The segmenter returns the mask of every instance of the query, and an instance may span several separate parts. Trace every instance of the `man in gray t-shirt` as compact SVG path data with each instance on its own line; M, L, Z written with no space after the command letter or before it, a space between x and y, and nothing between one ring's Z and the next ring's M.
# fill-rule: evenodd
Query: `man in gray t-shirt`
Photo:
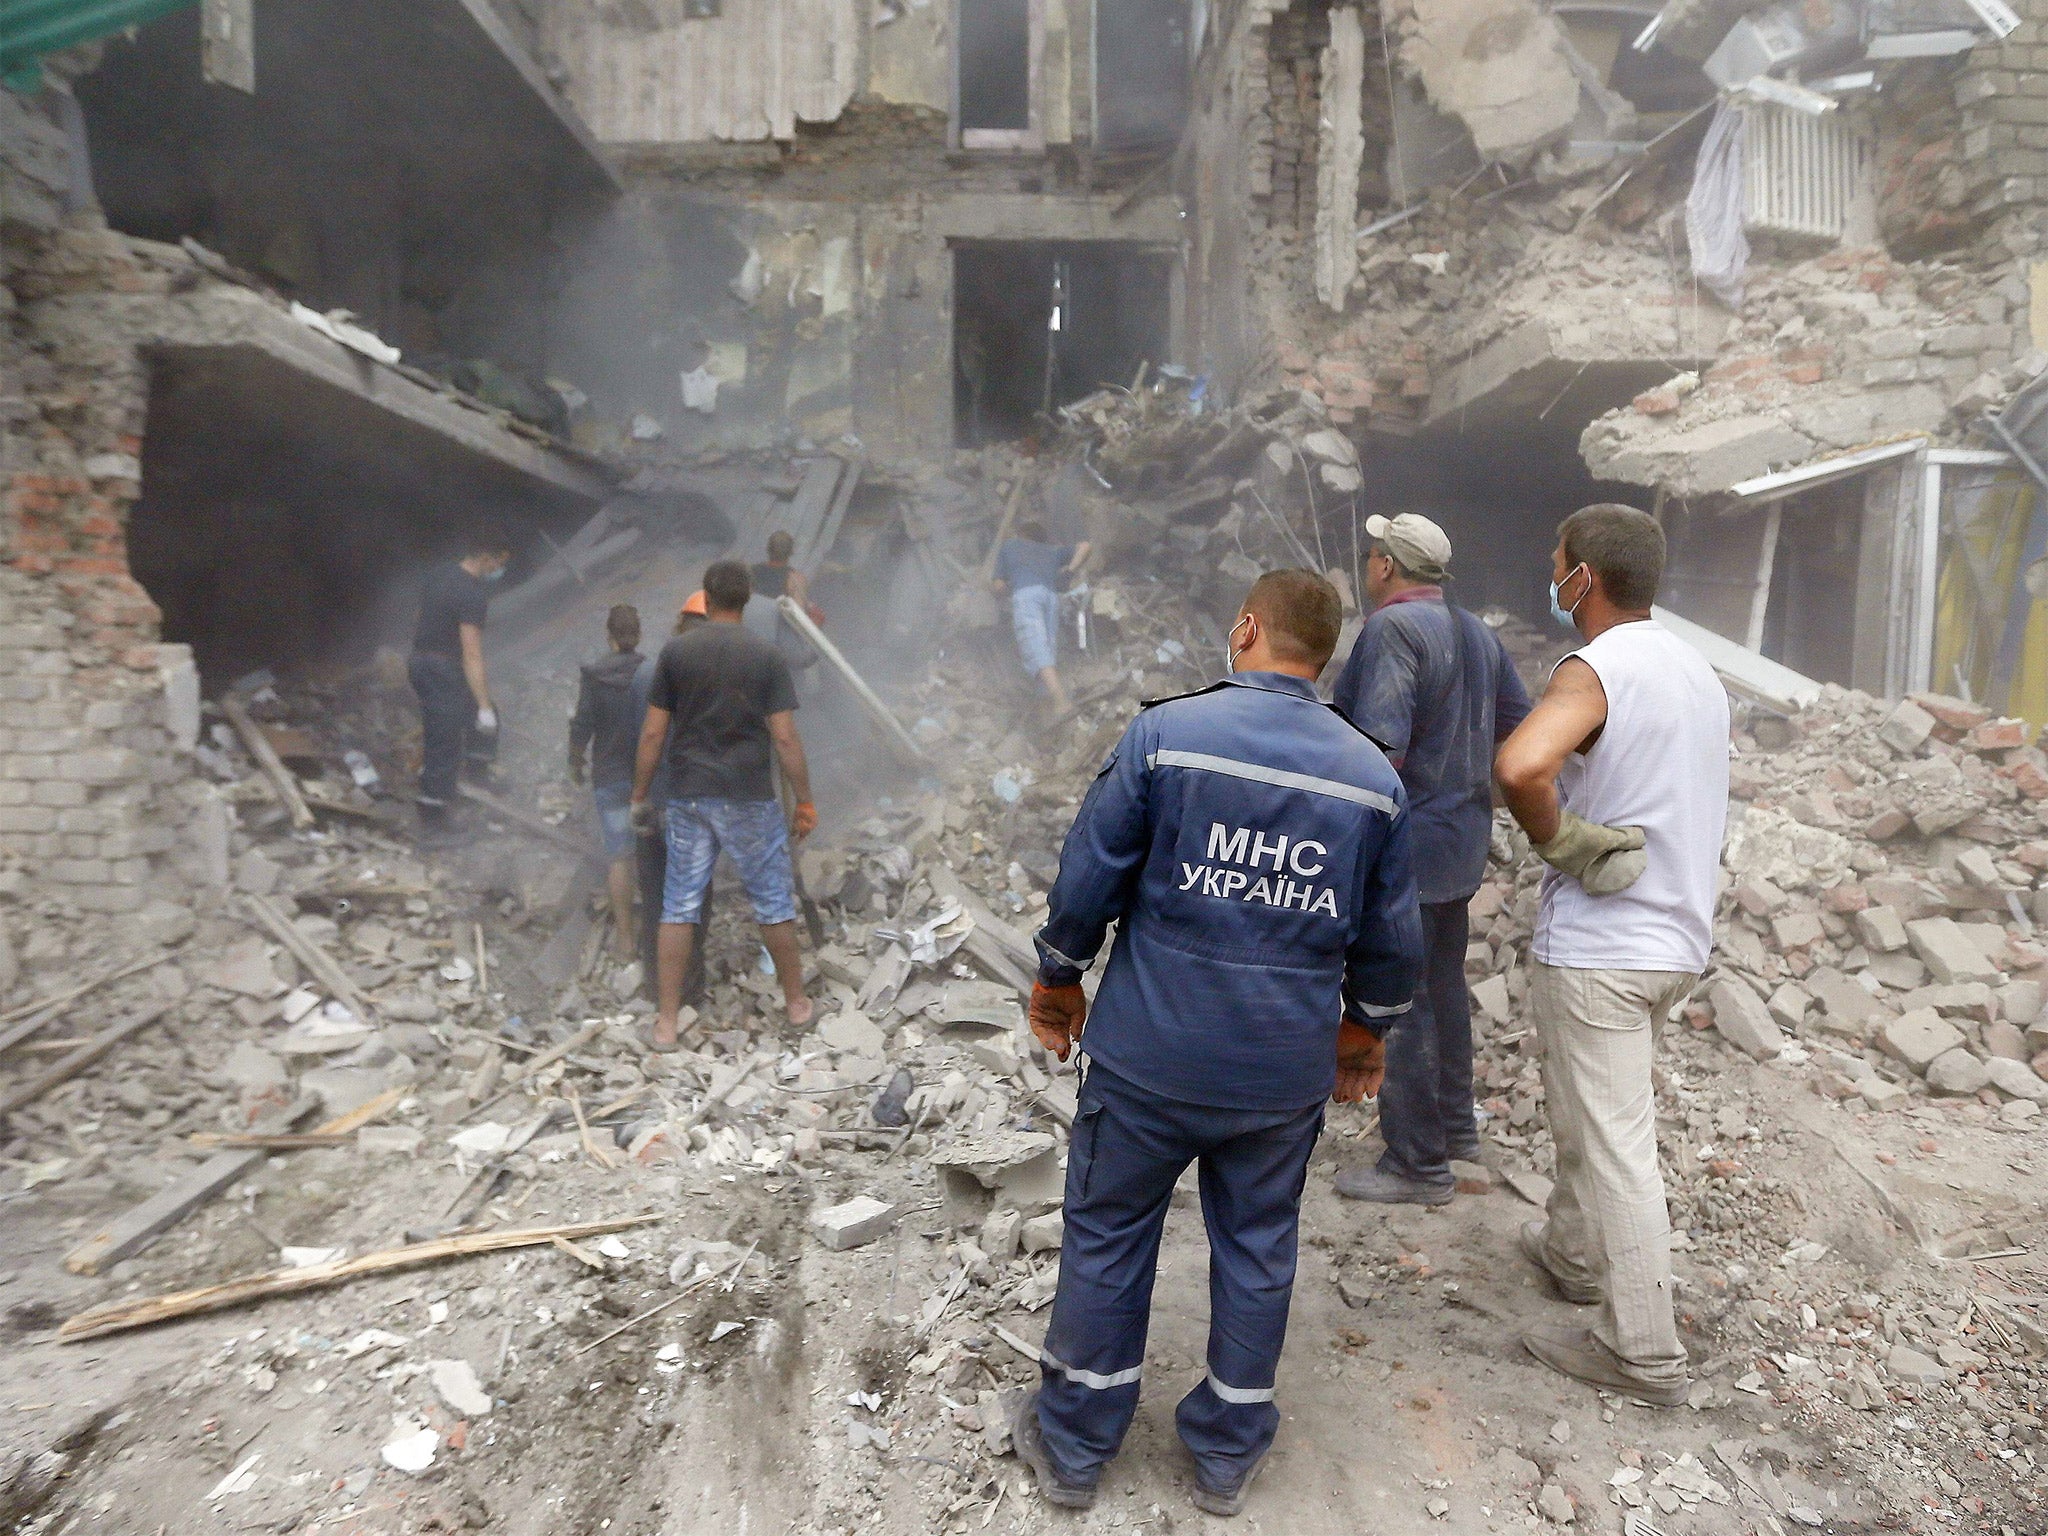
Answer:
M656 662L637 754L632 814L636 830L665 830L667 861L658 941L658 1012L645 1040L654 1051L675 1051L680 997L713 867L722 850L739 870L782 987L790 1025L807 1026L813 1011L802 982L789 836L802 838L817 826L805 757L793 718L797 700L788 665L774 645L747 631L742 622L751 587L745 565L721 560L706 570L703 587L709 622L669 641ZM779 766L798 804L787 823L774 786L773 767ZM658 808L650 799L657 766L666 762L668 803Z

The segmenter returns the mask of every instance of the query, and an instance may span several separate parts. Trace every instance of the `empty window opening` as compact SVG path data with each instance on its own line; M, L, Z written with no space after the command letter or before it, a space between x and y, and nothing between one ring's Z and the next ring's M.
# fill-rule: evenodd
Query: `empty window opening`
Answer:
M1874 570L1865 555L1884 556L1883 548L1865 549L1866 530L1875 524L1882 533L1893 512L1896 470L1850 477L1762 505L1739 504L1733 509L1672 504L1665 517L1669 547L1664 602L1670 609L1811 679L1884 692L1889 589L1881 559Z
M1189 105L1191 36L1189 0L1118 0L1113 4L1097 4L1095 29L1097 116L1097 143L1106 150L1136 150L1168 147L1178 140Z
M1038 61L1042 31L1042 0L959 0L956 57L956 124L960 146L969 149L1042 148Z
M1110 243L962 242L954 246L955 440L963 447L1028 435L1039 418L1108 384L1129 385L1142 364L1156 365L1167 358L1172 258L1163 253Z

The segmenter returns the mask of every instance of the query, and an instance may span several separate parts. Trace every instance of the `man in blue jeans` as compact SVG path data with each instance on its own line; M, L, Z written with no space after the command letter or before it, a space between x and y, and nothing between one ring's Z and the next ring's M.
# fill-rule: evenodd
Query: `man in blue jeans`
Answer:
M1011 602L1014 641L1024 668L1043 684L1055 713L1064 715L1070 704L1057 668L1060 583L1084 563L1092 547L1085 541L1071 547L1052 545L1043 523L1028 518L1018 524L1018 536L1005 540L998 551L994 582L999 592L1007 592Z
M1014 1445L1051 1503L1087 1507L1136 1410L1159 1245L1175 1182L1195 1162L1210 1245L1211 1322L1205 1374L1179 1402L1176 1427L1194 1460L1195 1504L1216 1515L1236 1515L1282 1424L1275 1391L1296 1266L1300 1197L1328 1098L1352 1102L1378 1085L1379 1032L1408 1008L1421 951L1401 785L1379 748L1316 695L1314 683L1336 645L1342 606L1321 575L1300 569L1262 575L1229 630L1231 677L1195 693L1146 706L1100 769L1067 837L1037 947L1041 962L1028 1013L1035 1038L1064 1061L1076 1043L1088 1058L1068 1160L1059 1284L1041 1356L1042 1383L1012 1423ZM1091 1013L1080 982L1114 922L1118 933Z
M656 1052L675 1052L681 995L714 865L722 850L737 867L783 990L788 1023L799 1028L810 1023L813 1010L803 985L789 836L804 837L817 826L805 757L793 718L798 703L789 667L775 645L749 632L741 622L752 589L746 565L723 559L705 570L703 588L708 622L667 642L657 662L637 752L631 818L635 832L666 831L667 857L661 928L657 940L658 1012L645 1041ZM778 763L798 802L792 820L785 822L770 765ZM657 765L666 758L669 802L661 809L650 798Z
M1491 833L1494 748L1530 713L1531 703L1498 637L1474 616L1447 602L1443 590L1452 554L1449 537L1430 519L1411 513L1366 520L1373 544L1366 571L1366 596L1374 605L1336 687L1333 698L1358 727L1385 747L1407 791L1425 951L1424 981L1411 1012L1388 1035L1385 1084L1378 1098L1385 1151L1376 1166L1347 1170L1335 1182L1341 1196L1386 1203L1443 1204L1455 1194L1450 1160L1476 1160L1480 1152L1473 1104L1470 1008L1463 967L1468 938L1467 905L1483 877Z

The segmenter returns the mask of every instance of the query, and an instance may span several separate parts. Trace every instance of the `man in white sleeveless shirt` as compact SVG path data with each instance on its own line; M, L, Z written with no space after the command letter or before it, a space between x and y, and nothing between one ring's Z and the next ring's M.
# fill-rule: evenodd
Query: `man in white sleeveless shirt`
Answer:
M1592 1328L1532 1330L1522 1341L1534 1356L1562 1374L1645 1401L1678 1406L1692 1385L1674 1319L1667 1211L1657 1152L1651 1067L1654 1037L1708 964L1728 790L1729 709L1725 693L1705 659L1649 616L1664 563L1665 540L1654 518L1632 508L1604 503L1582 509L1562 522L1553 558L1552 611L1587 641L1558 665L1541 700L1496 755L1496 774L1505 802L1547 864L1534 940L1529 1003L1542 1044L1546 1109L1556 1149L1556 1180L1544 1221L1528 1223L1519 1237L1522 1253L1550 1275L1568 1301L1599 1307Z

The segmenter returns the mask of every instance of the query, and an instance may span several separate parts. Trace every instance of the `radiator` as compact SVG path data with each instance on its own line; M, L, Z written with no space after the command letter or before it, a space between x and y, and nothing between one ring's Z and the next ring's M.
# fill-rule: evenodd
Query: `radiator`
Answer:
M1835 240L1842 236L1849 204L1863 169L1863 142L1839 111L1816 116L1766 102L1745 106L1745 229L1754 232Z

